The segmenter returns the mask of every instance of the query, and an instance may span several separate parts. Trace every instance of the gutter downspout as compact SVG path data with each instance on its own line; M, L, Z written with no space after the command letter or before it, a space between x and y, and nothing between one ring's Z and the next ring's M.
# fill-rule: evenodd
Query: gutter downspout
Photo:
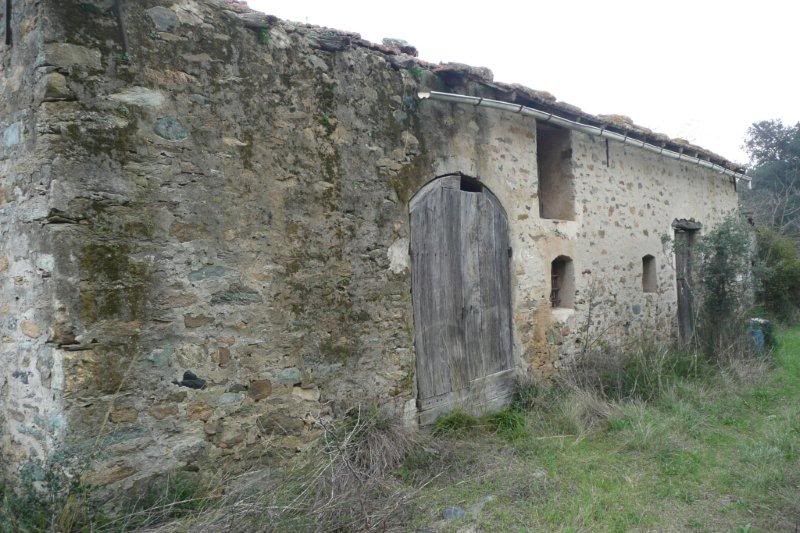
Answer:
M695 164L718 172L738 180L745 180L748 184L748 188L752 188L751 179L743 173L734 171L712 162L698 157L692 157L658 146L614 132L608 130L604 127L599 127L581 123L547 112L517 104L479 97L457 94L432 91L418 93L418 98L422 100L430 99L462 104L467 104L477 107L485 107L530 116L540 121L555 124L565 128L582 132L587 134L606 138L647 150L670 158Z

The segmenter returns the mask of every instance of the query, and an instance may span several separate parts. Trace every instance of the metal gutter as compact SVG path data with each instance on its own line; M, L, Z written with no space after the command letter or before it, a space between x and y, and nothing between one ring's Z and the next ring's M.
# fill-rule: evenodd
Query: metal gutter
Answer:
M479 97L457 94L431 91L418 93L418 97L422 100L428 99L495 109L530 116L540 121L555 124L562 127L609 139L640 148L680 161L691 163L714 170L738 180L745 180L751 188L751 178L740 172L733 171L713 162L697 157L693 157L631 137L627 135L608 130L605 126L601 127L580 123L555 114L518 104Z

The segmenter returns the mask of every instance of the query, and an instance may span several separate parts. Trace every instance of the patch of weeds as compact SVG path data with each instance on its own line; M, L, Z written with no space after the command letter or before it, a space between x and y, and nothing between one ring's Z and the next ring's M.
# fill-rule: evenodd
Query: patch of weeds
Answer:
M558 392L554 386L541 384L530 378L521 378L516 381L514 387L514 391L511 404L515 409L525 411L536 409L542 409L546 410L552 407L552 405L557 396Z
M619 407L616 403L611 402L593 391L575 388L564 399L561 405L562 416L567 423L571 433L578 435L584 435L606 429L611 419L618 415Z
M101 525L107 529L123 528L128 529L146 528L191 516L208 508L214 499L216 485L208 479L204 479L198 473L177 471L150 481L143 487L139 493L135 491L120 498L122 505L117 517L113 519L95 516L92 521L94 525ZM76 503L82 504L86 502L79 499Z
M174 507L175 511L185 510L189 511L201 508L203 499L207 492L196 474L189 472L179 472L168 476L164 479L151 484L143 496L136 503L135 508L150 509L167 502Z
M523 413L513 408L506 408L498 412L486 416L485 420L488 426L496 433L502 437L510 441L517 440L527 435L527 426L526 419Z
M697 454L693 452L684 450L663 450L655 455L659 462L661 472L665 475L670 476L681 476L685 478L695 474L699 471L700 460Z
M438 418L434 425L433 433L435 436L448 435L456 435L463 434L477 427L478 423L478 419L474 416L469 414L462 410L457 409L449 413Z
M268 28L263 27L258 29L258 40L259 44L264 45L269 44L270 40L270 36Z
M402 464L398 469L396 473L398 477L406 483L415 484L422 479L426 480L430 477L430 473L440 461L440 453L432 448L422 447L418 447L411 450L406 456Z
M627 416L618 416L620 417L615 417L609 420L608 429L609 432L620 432L630 430L632 430L634 426L632 419Z
M621 426L620 435L624 442L624 448L629 451L640 452L653 452L658 453L668 447L668 432L664 425L663 421L644 405L626 406L626 416L617 423Z
M420 67L416 65L414 65L410 67L409 66L408 70L411 75L415 80L420 81L421 81L424 74L424 70Z
M84 2L79 5L81 12L88 14L101 15L102 11L99 7L95 5L90 3Z
M0 485L0 532L5 533L20 531L43 531L49 528L52 511L44 498L37 497L30 493L23 495L18 495L4 485Z
M327 113L323 113L320 118L319 122L323 127L326 131L327 135L331 135L337 127L331 122L331 120Z

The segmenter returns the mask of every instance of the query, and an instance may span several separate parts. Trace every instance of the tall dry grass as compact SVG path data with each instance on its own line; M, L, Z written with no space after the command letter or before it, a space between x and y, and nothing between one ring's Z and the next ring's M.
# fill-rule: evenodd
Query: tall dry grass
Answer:
M191 531L367 531L384 530L403 523L413 508L413 502L417 489L404 484L394 473L410 453L422 446L421 438L408 430L397 420L374 408L357 407L338 425L321 424L323 432L320 442L300 455L286 468L256 470L229 482L214 503L195 515L141 529L145 531L164 533Z

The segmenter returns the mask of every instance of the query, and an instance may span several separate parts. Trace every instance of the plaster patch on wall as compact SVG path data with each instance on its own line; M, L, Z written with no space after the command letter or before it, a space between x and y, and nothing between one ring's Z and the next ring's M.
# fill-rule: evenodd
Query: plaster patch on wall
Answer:
M10 125L4 130L3 135L3 143L6 148L9 148L16 145L20 143L22 139L22 124L18 122Z
M136 86L128 88L109 96L109 99L128 104L144 107L149 107L156 108L162 106L165 100L164 95L159 91Z
M410 266L409 249L409 242L407 238L399 238L388 249L387 254L390 264L389 268L393 273L398 274L408 271Z
M53 254L40 254L36 260L36 264L37 268L43 271L48 272L52 272L55 267L55 260Z

